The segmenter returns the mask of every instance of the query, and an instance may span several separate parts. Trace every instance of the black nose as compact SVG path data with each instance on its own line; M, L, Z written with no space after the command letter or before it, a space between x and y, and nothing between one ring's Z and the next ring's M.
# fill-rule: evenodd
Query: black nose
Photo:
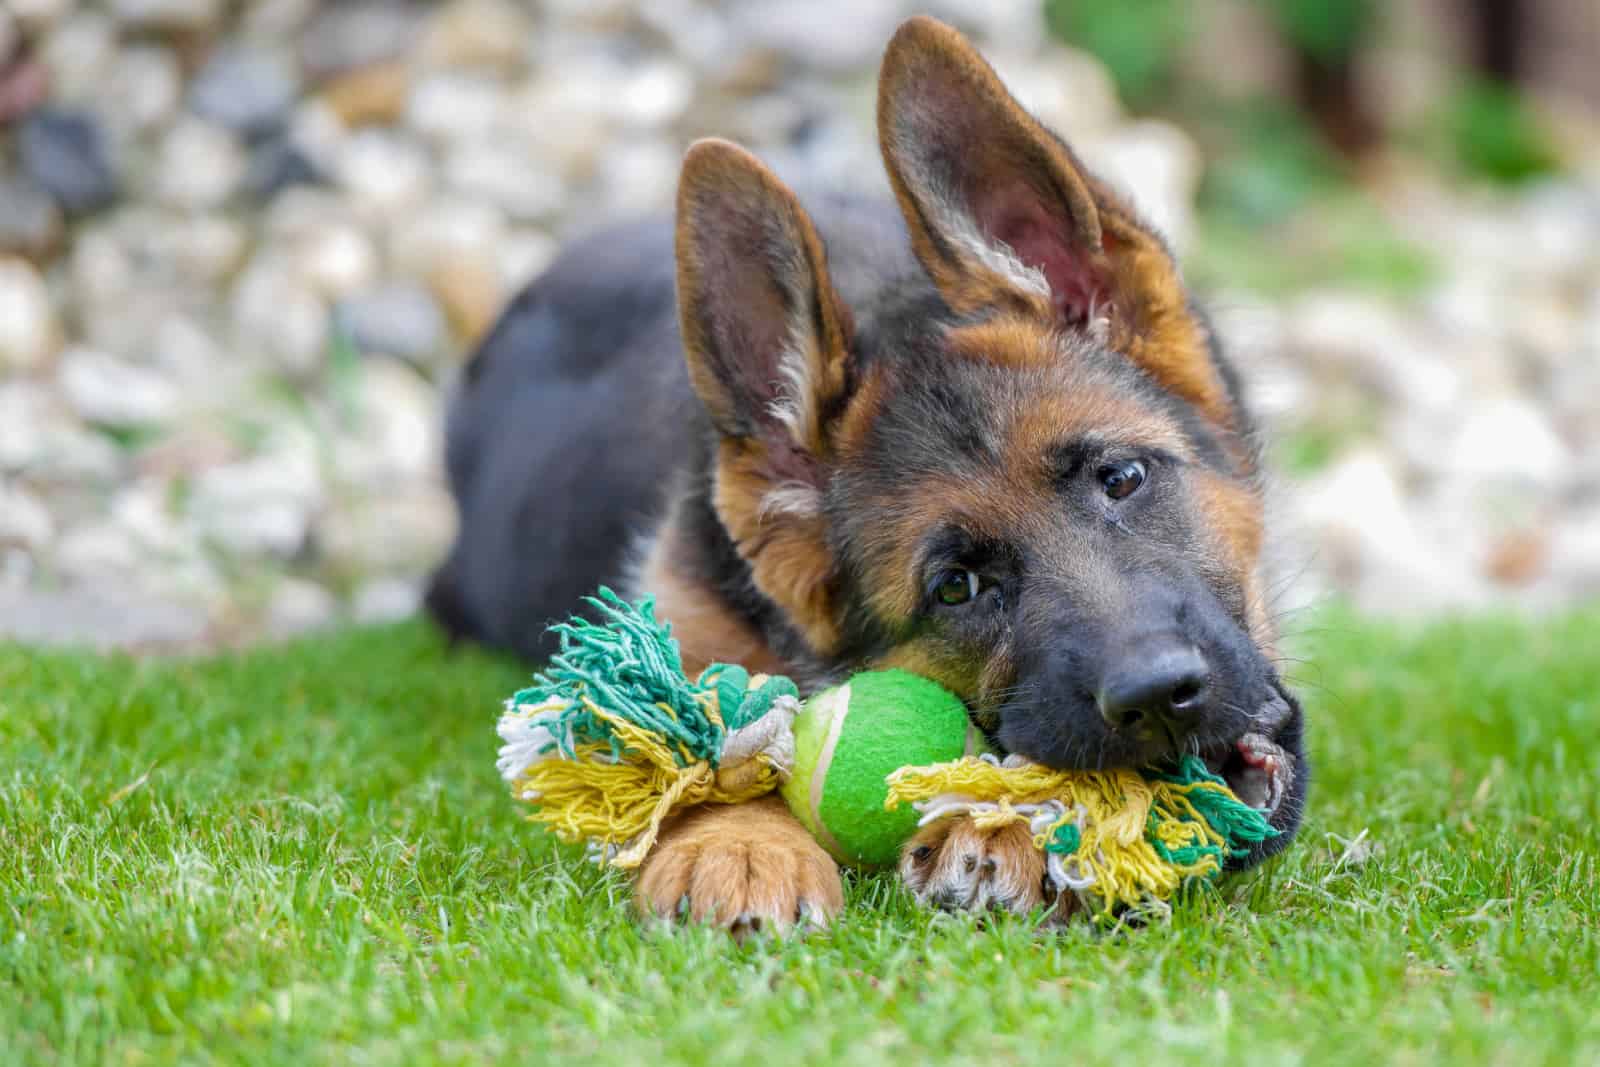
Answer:
M1106 722L1114 728L1125 729L1146 725L1186 735L1205 711L1208 697L1209 667L1203 656L1191 646L1175 642L1137 646L1106 675L1098 694L1098 705Z

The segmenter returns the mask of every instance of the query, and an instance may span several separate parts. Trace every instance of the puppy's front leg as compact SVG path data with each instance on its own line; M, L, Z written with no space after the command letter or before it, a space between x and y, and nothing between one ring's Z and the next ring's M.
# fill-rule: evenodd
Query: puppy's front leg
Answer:
M687 918L727 928L737 936L769 929L784 930L797 925L826 926L843 907L843 890L838 866L775 795L737 805L706 805L686 811L664 829L639 871L635 903L642 914L668 918Z

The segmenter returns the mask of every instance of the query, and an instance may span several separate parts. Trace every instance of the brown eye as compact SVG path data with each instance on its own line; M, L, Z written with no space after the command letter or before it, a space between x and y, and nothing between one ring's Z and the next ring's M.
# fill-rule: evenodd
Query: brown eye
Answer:
M949 606L958 606L971 600L979 593L980 581L978 575L971 570L948 570L941 575L935 588L935 594L940 603Z
M1125 499L1140 488L1146 480L1146 473L1144 465L1138 461L1129 461L1102 468L1099 472L1099 477L1107 497L1116 500Z

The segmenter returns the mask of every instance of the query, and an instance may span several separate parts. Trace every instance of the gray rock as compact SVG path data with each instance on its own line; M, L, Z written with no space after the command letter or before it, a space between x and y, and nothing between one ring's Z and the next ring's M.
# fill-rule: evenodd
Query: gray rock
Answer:
M30 178L22 175L0 175L0 253L13 253L36 259L42 259L58 246L62 235L62 216L55 202L48 193Z
M243 183L244 190L257 200L269 200L290 186L320 184L326 177L313 159L288 136L271 136L254 147Z
M50 295L43 280L33 266L22 259L0 256L0 373L28 373L40 370L54 355L60 343L61 331Z
M37 590L23 589L0 589L0 634L9 640L31 644L85 646L103 649L174 650L194 647L205 640L210 623L203 609L168 598L151 597L147 591L99 583L91 588Z
M285 57L263 49L241 46L224 48L215 53L200 70L190 87L189 106L202 117L221 124L247 137L256 137L281 127L286 121L300 91L292 66Z
M419 5L391 0L352 0L344 3L324 5L302 31L299 44L301 62L311 76L318 79L399 56L410 48L420 29L424 9Z
M115 428L149 427L170 420L179 411L181 396L176 386L153 370L128 363L102 352L75 346L62 355L59 376L62 389L75 412L87 422Z
M424 362L441 348L445 335L444 317L428 290L419 285L401 282L392 284L347 298L338 305L336 319L339 328L361 352L395 356L415 362Z
M18 153L24 168L37 184L50 193L68 214L81 214L106 205L117 196L118 183L109 158L105 139L96 119L90 113L60 108L42 108L29 115L18 132Z
M421 607L421 591L418 583L394 578L379 578L362 584L356 591L352 599L351 614L355 621L364 624L376 624L400 621L416 615Z
M111 7L114 14L125 24L136 29L160 32L194 32L209 29L216 25L222 12L221 0L112 0Z
M740 36L758 45L785 53L801 63L828 72L843 74L871 69L878 59L884 43L904 13L898 0L850 0L846 2L820 3L816 0L774 0L764 4L736 7L733 11Z

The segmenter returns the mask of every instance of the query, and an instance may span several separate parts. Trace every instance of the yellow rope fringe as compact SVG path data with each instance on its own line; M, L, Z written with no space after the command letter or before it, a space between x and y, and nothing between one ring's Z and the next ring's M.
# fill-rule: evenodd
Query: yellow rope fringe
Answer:
M653 844L666 817L679 807L704 803L739 803L767 794L778 786L780 772L762 758L718 772L704 761L681 767L661 738L585 700L588 711L606 720L629 751L628 762L609 762L610 748L603 744L581 747L571 759L545 759L532 763L512 784L515 796L532 799L537 807L527 818L545 825L564 842L595 842L616 850L609 863L624 870L638 867Z
M1007 767L975 756L949 763L900 769L889 776L887 808L951 795L995 806L992 810L973 814L979 825L999 825L1024 818L1015 805L1060 802L1064 814L1035 835L1035 846L1045 850L1060 829L1071 822L1081 835L1079 846L1061 857L1071 881L1098 896L1107 912L1119 904L1135 907L1146 900L1169 898L1187 878L1214 874L1220 866L1214 855L1195 855L1192 862L1182 862L1183 851L1205 845L1224 845L1223 838L1202 818L1188 797L1196 789L1221 789L1213 783L1182 784L1148 779L1133 771L1063 772L1032 764ZM1169 855L1164 858L1147 837L1147 828Z

